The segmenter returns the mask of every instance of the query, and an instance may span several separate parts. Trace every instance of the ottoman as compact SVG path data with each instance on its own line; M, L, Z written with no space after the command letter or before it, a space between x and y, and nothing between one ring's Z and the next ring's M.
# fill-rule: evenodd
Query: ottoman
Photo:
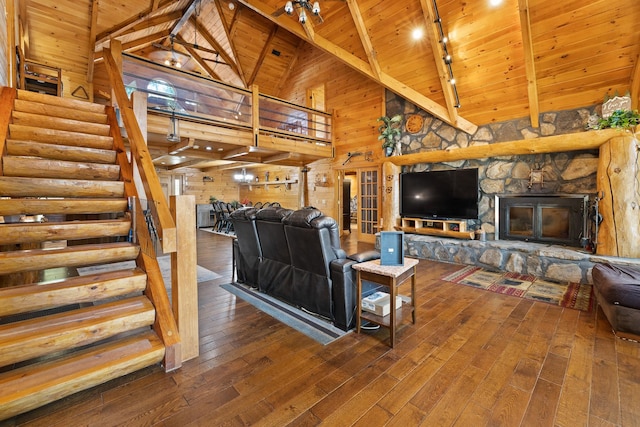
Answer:
M626 266L605 264L595 264L592 271L594 292L599 304L617 336L634 340L640 340L640 269Z

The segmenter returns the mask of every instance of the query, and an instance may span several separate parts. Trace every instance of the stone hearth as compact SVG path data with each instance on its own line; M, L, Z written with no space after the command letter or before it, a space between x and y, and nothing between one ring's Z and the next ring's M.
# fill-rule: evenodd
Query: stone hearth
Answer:
M404 234L405 255L411 257L435 260L444 262L478 266L495 271L505 271L523 274L530 274L546 280L563 283L568 282L592 283L591 269L595 263L612 263L620 265L640 266L640 259L630 258L606 257L568 247L545 244L497 240L493 241L464 240L415 234ZM376 247L379 248L379 234L376 239Z

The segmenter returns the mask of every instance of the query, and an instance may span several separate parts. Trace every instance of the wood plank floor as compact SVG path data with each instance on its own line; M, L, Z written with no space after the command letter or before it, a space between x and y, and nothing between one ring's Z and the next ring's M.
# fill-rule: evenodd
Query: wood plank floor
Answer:
M3 422L0 426L141 426L145 425L164 426L405 426L640 426L640 344L615 338L600 309L587 313L440 281L440 277L461 267L454 265L420 260L417 277L418 324L400 329L394 350L386 346L387 330L358 334L352 333L325 347L236 298L218 286L231 280L231 239L198 230L198 263L224 277L199 285L200 357L187 362L179 371L167 374L155 366ZM348 254L371 246L357 245L351 236L342 243Z

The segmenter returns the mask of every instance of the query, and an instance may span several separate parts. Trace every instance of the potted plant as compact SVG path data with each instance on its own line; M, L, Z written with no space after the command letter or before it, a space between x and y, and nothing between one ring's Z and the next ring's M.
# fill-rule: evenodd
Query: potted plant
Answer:
M590 123L589 127L592 129L598 129L613 128L625 130L629 130L635 134L636 127L640 124L640 115L637 110L626 110L620 109L612 112L611 115L606 118L598 118L595 123Z
M383 123L378 128L379 133L378 140L383 140L382 147L386 156L392 155L396 145L397 137L399 138L402 133L401 129L402 117L400 114L392 116L394 117L382 116L376 120Z

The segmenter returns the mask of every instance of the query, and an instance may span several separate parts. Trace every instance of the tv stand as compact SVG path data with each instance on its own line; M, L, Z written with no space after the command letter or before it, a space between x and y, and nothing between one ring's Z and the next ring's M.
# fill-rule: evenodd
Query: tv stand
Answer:
M410 233L442 236L466 239L474 239L474 232L470 231L467 231L467 222L463 220L442 220L418 218L413 218L407 217L400 220L401 225L395 228L406 233Z

